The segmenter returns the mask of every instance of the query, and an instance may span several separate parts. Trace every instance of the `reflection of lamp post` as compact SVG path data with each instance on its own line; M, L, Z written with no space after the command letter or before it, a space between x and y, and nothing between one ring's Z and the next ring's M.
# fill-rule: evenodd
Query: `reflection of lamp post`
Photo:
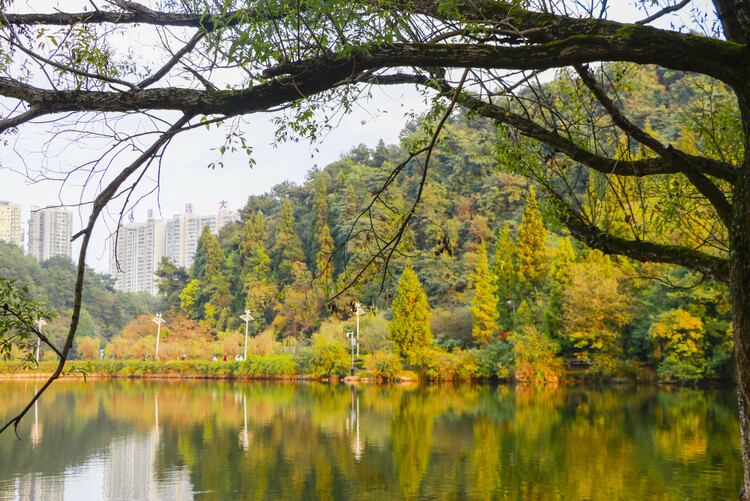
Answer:
M154 360L157 360L158 356L159 347L160 333L161 326L165 321L162 317L162 313L158 313L155 318L151 319L158 325L157 334L157 336L155 354Z
M48 323L43 318L39 318L35 323L40 334L41 332L41 328ZM35 359L37 364L39 362L40 352L40 348L41 338L39 337L38 336L36 355Z
M355 405L355 391L354 386L350 386L351 400L351 405L350 430L354 432L354 426L356 426L356 437L351 445L352 450L354 454L355 461L359 461L361 458L364 450L364 446L360 439L360 431L359 426L360 422L359 413L359 396L356 394L356 408Z
M241 447L246 451L249 447L249 443L250 437L248 432L247 423L247 414L246 395L243 391L243 404L244 418L242 430L239 438Z
M360 302L356 302L355 305L355 314L357 318L357 322L356 345L357 352L356 354L358 358L359 356L359 347L358 343L359 335L359 319L360 315L362 315L366 313L362 308Z
M240 318L245 321L246 325L245 334L245 342L243 360L246 360L247 356L248 331L248 327L249 321L254 320L254 319L250 314L250 310L246 309L244 315L240 315L239 319Z

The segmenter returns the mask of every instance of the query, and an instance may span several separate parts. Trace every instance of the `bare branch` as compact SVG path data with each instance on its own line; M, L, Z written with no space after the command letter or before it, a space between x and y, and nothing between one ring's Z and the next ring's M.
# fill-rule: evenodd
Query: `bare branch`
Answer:
M165 76L180 60L183 56L192 51L201 39L205 36L205 32L199 30L185 46L175 53L171 59L166 63L159 70L149 77L137 84L137 88L143 89L153 84Z
M640 25L644 25L654 21L670 13L675 12L681 9L689 4L692 0L683 0L678 3L664 8L652 15L642 20L636 21L635 25L636 24Z
M74 297L73 312L71 318L71 324L63 348L59 354L60 359L54 372L21 412L12 418L0 429L0 433L12 426L16 431L22 419L52 382L60 377L73 344L80 316L82 304L83 284L86 267L85 260L90 239L95 225L103 209L116 193L121 185L146 162L147 162L179 132L189 123L191 117L186 115L178 120L132 163L118 174L96 198L93 204L93 208L86 227L83 231L83 239L78 260Z

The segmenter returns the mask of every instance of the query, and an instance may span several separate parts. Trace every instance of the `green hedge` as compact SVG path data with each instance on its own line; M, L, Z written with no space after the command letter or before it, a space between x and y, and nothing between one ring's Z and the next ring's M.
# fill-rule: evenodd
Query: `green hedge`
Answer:
M153 375L233 378L238 377L251 377L255 378L296 376L300 374L304 359L290 355L251 357L246 361L234 361L178 360L162 361L112 360L88 361L67 361L65 372L75 372L89 374L102 374L112 376L142 376ZM8 374L31 375L37 373L53 373L57 366L56 362L41 362L37 367L23 367L13 362L0 362L0 374Z

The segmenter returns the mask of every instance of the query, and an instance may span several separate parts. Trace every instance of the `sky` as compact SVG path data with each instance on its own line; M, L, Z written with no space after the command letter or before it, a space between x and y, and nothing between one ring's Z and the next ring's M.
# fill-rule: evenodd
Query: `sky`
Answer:
M397 143L399 134L411 113L424 111L427 107L422 96L411 86L373 88L371 99L343 118L336 128L315 145L305 141L274 146L274 125L269 114L256 114L245 119L244 138L253 148L254 165L251 169L244 153L224 158L224 169L208 170L208 165L220 159L216 150L223 142L223 133L200 128L180 135L171 144L164 158L158 190L139 201L133 212L134 222L145 221L149 210L158 218L166 219L184 212L186 204L192 204L194 213L208 215L216 212L224 200L228 209L237 210L244 206L249 196L265 193L273 186L286 180L299 184L314 165L324 167L361 142L373 148L381 138L388 144ZM74 141L59 141L44 153L51 136L48 123L21 127L17 136L3 136L9 143L0 145L0 200L21 205L23 222L28 221L31 208L77 203L81 198L81 179L69 181L62 185L60 181L52 180L31 183L22 173L39 167L45 159L53 169L68 168L79 164L82 158L89 158L100 145ZM114 228L113 219L117 214L99 222L90 245L86 263L99 271L107 272L109 264L108 237ZM16 1L13 9L20 11L50 12L59 4L54 0ZM631 2L611 2L618 18L642 18L643 14L632 7ZM74 232L83 227L88 216L88 207L74 208ZM61 10L72 11L75 1L59 2ZM78 259L78 246L74 244L74 260ZM128 124L117 123L118 127L128 128ZM137 130L138 124L131 124L133 130ZM123 39L122 44L134 43Z
M178 136L168 148L161 171L158 193L154 193L139 201L133 213L134 222L146 221L149 209L156 218L166 219L185 212L185 204L192 204L194 213L209 215L217 212L223 200L231 211L244 207L249 196L263 194L275 185L287 180L297 183L303 182L307 172L316 165L322 167L338 159L353 147L362 143L373 148L381 138L388 144L397 143L399 133L408 119L408 114L425 108L423 98L410 87L374 89L373 99L343 118L341 124L314 145L308 141L290 142L274 145L274 126L271 114L256 114L246 119L244 138L252 146L255 165L250 166L245 152L223 157L224 168L209 169L209 165L220 158L217 148L223 144L223 134L218 131L207 131L202 127ZM0 200L21 205L25 231L31 208L77 203L81 193L80 183L72 182L64 186L57 180L30 182L23 172L37 168L44 158L39 146L49 139L43 125L23 128L19 139L5 147L0 162L3 168L0 186ZM86 263L98 271L107 272L109 264L108 239L112 224L107 228L100 222L92 240ZM51 164L75 165L76 159L92 153L71 147L47 157ZM88 216L88 208L68 207L74 214L74 232L82 228ZM80 248L74 244L74 259Z

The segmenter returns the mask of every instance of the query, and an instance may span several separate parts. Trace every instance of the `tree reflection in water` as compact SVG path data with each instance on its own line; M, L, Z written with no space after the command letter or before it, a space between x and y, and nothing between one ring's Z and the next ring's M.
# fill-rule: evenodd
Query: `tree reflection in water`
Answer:
M0 500L57 498L83 488L90 499L122 497L141 499L526 499L657 499L662 500L731 498L742 478L736 406L732 391L671 388L614 388L442 385L401 387L304 384L114 381L62 382L40 403L35 418L23 422L20 441L8 433L0 437ZM3 410L18 408L34 391L34 382L2 382L0 388Z

